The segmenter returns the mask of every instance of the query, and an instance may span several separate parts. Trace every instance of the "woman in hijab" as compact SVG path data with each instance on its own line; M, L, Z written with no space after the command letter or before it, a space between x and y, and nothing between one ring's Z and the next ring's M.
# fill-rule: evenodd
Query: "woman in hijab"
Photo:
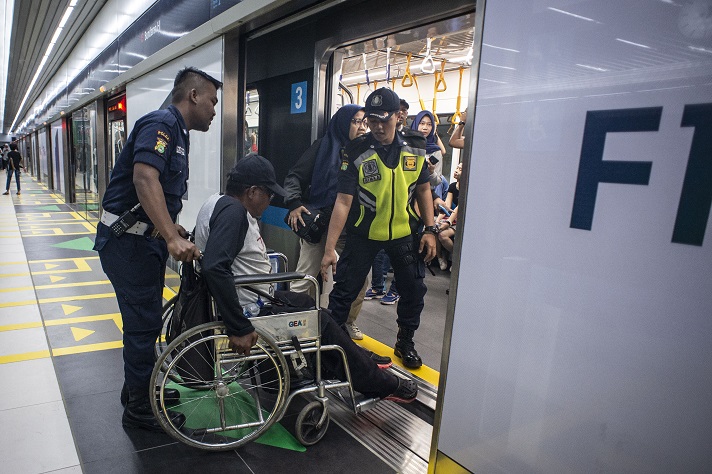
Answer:
M342 107L335 113L328 125L326 134L322 138L315 141L290 170L285 179L284 187L287 192L285 202L290 211L287 220L288 224L295 232L304 225L303 216L322 209L332 209L335 202L337 191L337 178L341 164L341 149L352 140L368 131L363 106L351 104ZM321 260L325 250L326 231L318 243L310 243L300 238L300 256L295 271L319 277ZM361 340L364 336L354 322L362 304L363 298L358 298L352 305L346 327L352 338ZM312 290L312 285L305 281L299 281L291 283L291 291L308 292ZM346 240L340 238L337 244L337 252L341 253Z
M411 129L422 133L426 138L426 154L428 161L431 174L430 178L431 188L438 186L441 182L442 172L442 161L443 155L446 151L444 145L436 132L434 115L429 111L423 110L417 114L411 125Z

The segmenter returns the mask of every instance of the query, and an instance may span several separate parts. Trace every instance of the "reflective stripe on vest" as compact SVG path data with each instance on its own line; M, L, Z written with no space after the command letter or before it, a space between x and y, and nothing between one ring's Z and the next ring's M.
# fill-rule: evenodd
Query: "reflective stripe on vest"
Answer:
M400 148L399 163L394 169L388 168L374 149L370 148L360 155L354 162L358 170L358 196L360 208L360 216L354 226L358 233L376 241L388 241L412 235L411 219L418 219L412 206L416 185L425 161L425 150L404 146Z

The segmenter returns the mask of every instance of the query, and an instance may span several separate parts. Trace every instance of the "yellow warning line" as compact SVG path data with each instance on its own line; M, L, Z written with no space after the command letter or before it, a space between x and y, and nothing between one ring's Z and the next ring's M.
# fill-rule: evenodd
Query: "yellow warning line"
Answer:
M18 354L9 355L5 356L0 356L0 364L3 364L16 362L46 358L50 357L50 353L47 349L42 351L38 351Z
M52 349L52 356L59 356L90 352L120 348L124 346L121 340L119 341L115 341L85 345L62 348Z
M81 232L59 233L49 233L29 235L25 232L32 232L30 231L22 231L22 237L25 238L35 237L60 236L86 235L90 235L94 233L94 231L90 232Z
M76 262L88 260L97 260L100 258L97 256L91 256L87 257L79 257L67 258L51 259L35 260L31 260L27 262L32 264L37 263L59 262L64 261L72 261Z
M439 372L425 365L424 365L417 369L410 369L403 366L399 358L396 357L392 348L374 339L364 335L364 339L359 341L353 341L362 347L378 354L388 356L392 359L394 364L410 372L436 387L438 386L439 379L440 375Z
M42 290L64 288L74 287L89 286L101 285L110 284L110 280L99 280L97 281L81 282L58 284L39 285L26 287L6 288L0 289L0 293L5 292L23 291L35 289L36 290Z
M12 331L17 330L28 329L42 327L42 322L31 322L27 323L20 323L9 325L0 326L0 332Z
M114 298L116 293L103 293L101 294L96 294L60 297L52 298L47 298L35 300L29 300L14 302L0 303L0 308L23 306L38 304L61 302L108 298Z

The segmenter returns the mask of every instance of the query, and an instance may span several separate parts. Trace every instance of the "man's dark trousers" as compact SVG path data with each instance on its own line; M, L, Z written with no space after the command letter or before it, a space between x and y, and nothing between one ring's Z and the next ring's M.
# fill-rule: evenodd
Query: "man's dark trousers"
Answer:
M389 241L376 241L351 233L347 233L346 245L337 265L337 271L334 281L334 287L329 296L329 308L336 322L341 326L346 322L351 304L358 295L371 268L374 258L380 249L385 249L393 266L395 279L398 283L398 290L401 297L397 307L397 322L400 327L417 330L420 322L420 316L424 306L424 297L427 291L424 281L425 264L418 254L418 241L413 235Z
M166 243L162 240L131 234L124 234L120 237L115 237L106 226L100 223L99 234L105 237L109 234L105 244L98 250L102 266L115 290L123 322L123 332L125 381L129 388L144 390L149 388L150 378L155 363L154 348L162 326L163 291L168 253Z

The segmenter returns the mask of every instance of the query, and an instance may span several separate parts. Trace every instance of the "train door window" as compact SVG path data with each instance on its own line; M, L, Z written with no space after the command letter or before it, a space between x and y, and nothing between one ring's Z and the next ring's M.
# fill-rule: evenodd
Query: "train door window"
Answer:
M347 45L334 51L333 60L332 115L340 105L348 103L364 104L367 97L375 88L388 87L409 103L409 121L404 125L409 126L414 116L422 110L429 110L435 115L438 123L436 130L447 152L443 155L443 175L449 182L459 161L459 150L453 150L448 143L467 102L469 78L469 66L472 58L474 35L474 15L465 15L357 43Z
M70 169L72 173L75 194L74 201L78 212L88 219L98 217L98 174L96 140L96 107L94 103L77 111L72 114L72 151Z
M259 115L260 109L259 94L257 88L248 88L246 95L246 100L244 132L244 155L258 152L259 122Z
M107 184L110 178L111 173L121 151L126 141L126 94L109 99L107 103L107 114L109 137L109 152L107 155Z

